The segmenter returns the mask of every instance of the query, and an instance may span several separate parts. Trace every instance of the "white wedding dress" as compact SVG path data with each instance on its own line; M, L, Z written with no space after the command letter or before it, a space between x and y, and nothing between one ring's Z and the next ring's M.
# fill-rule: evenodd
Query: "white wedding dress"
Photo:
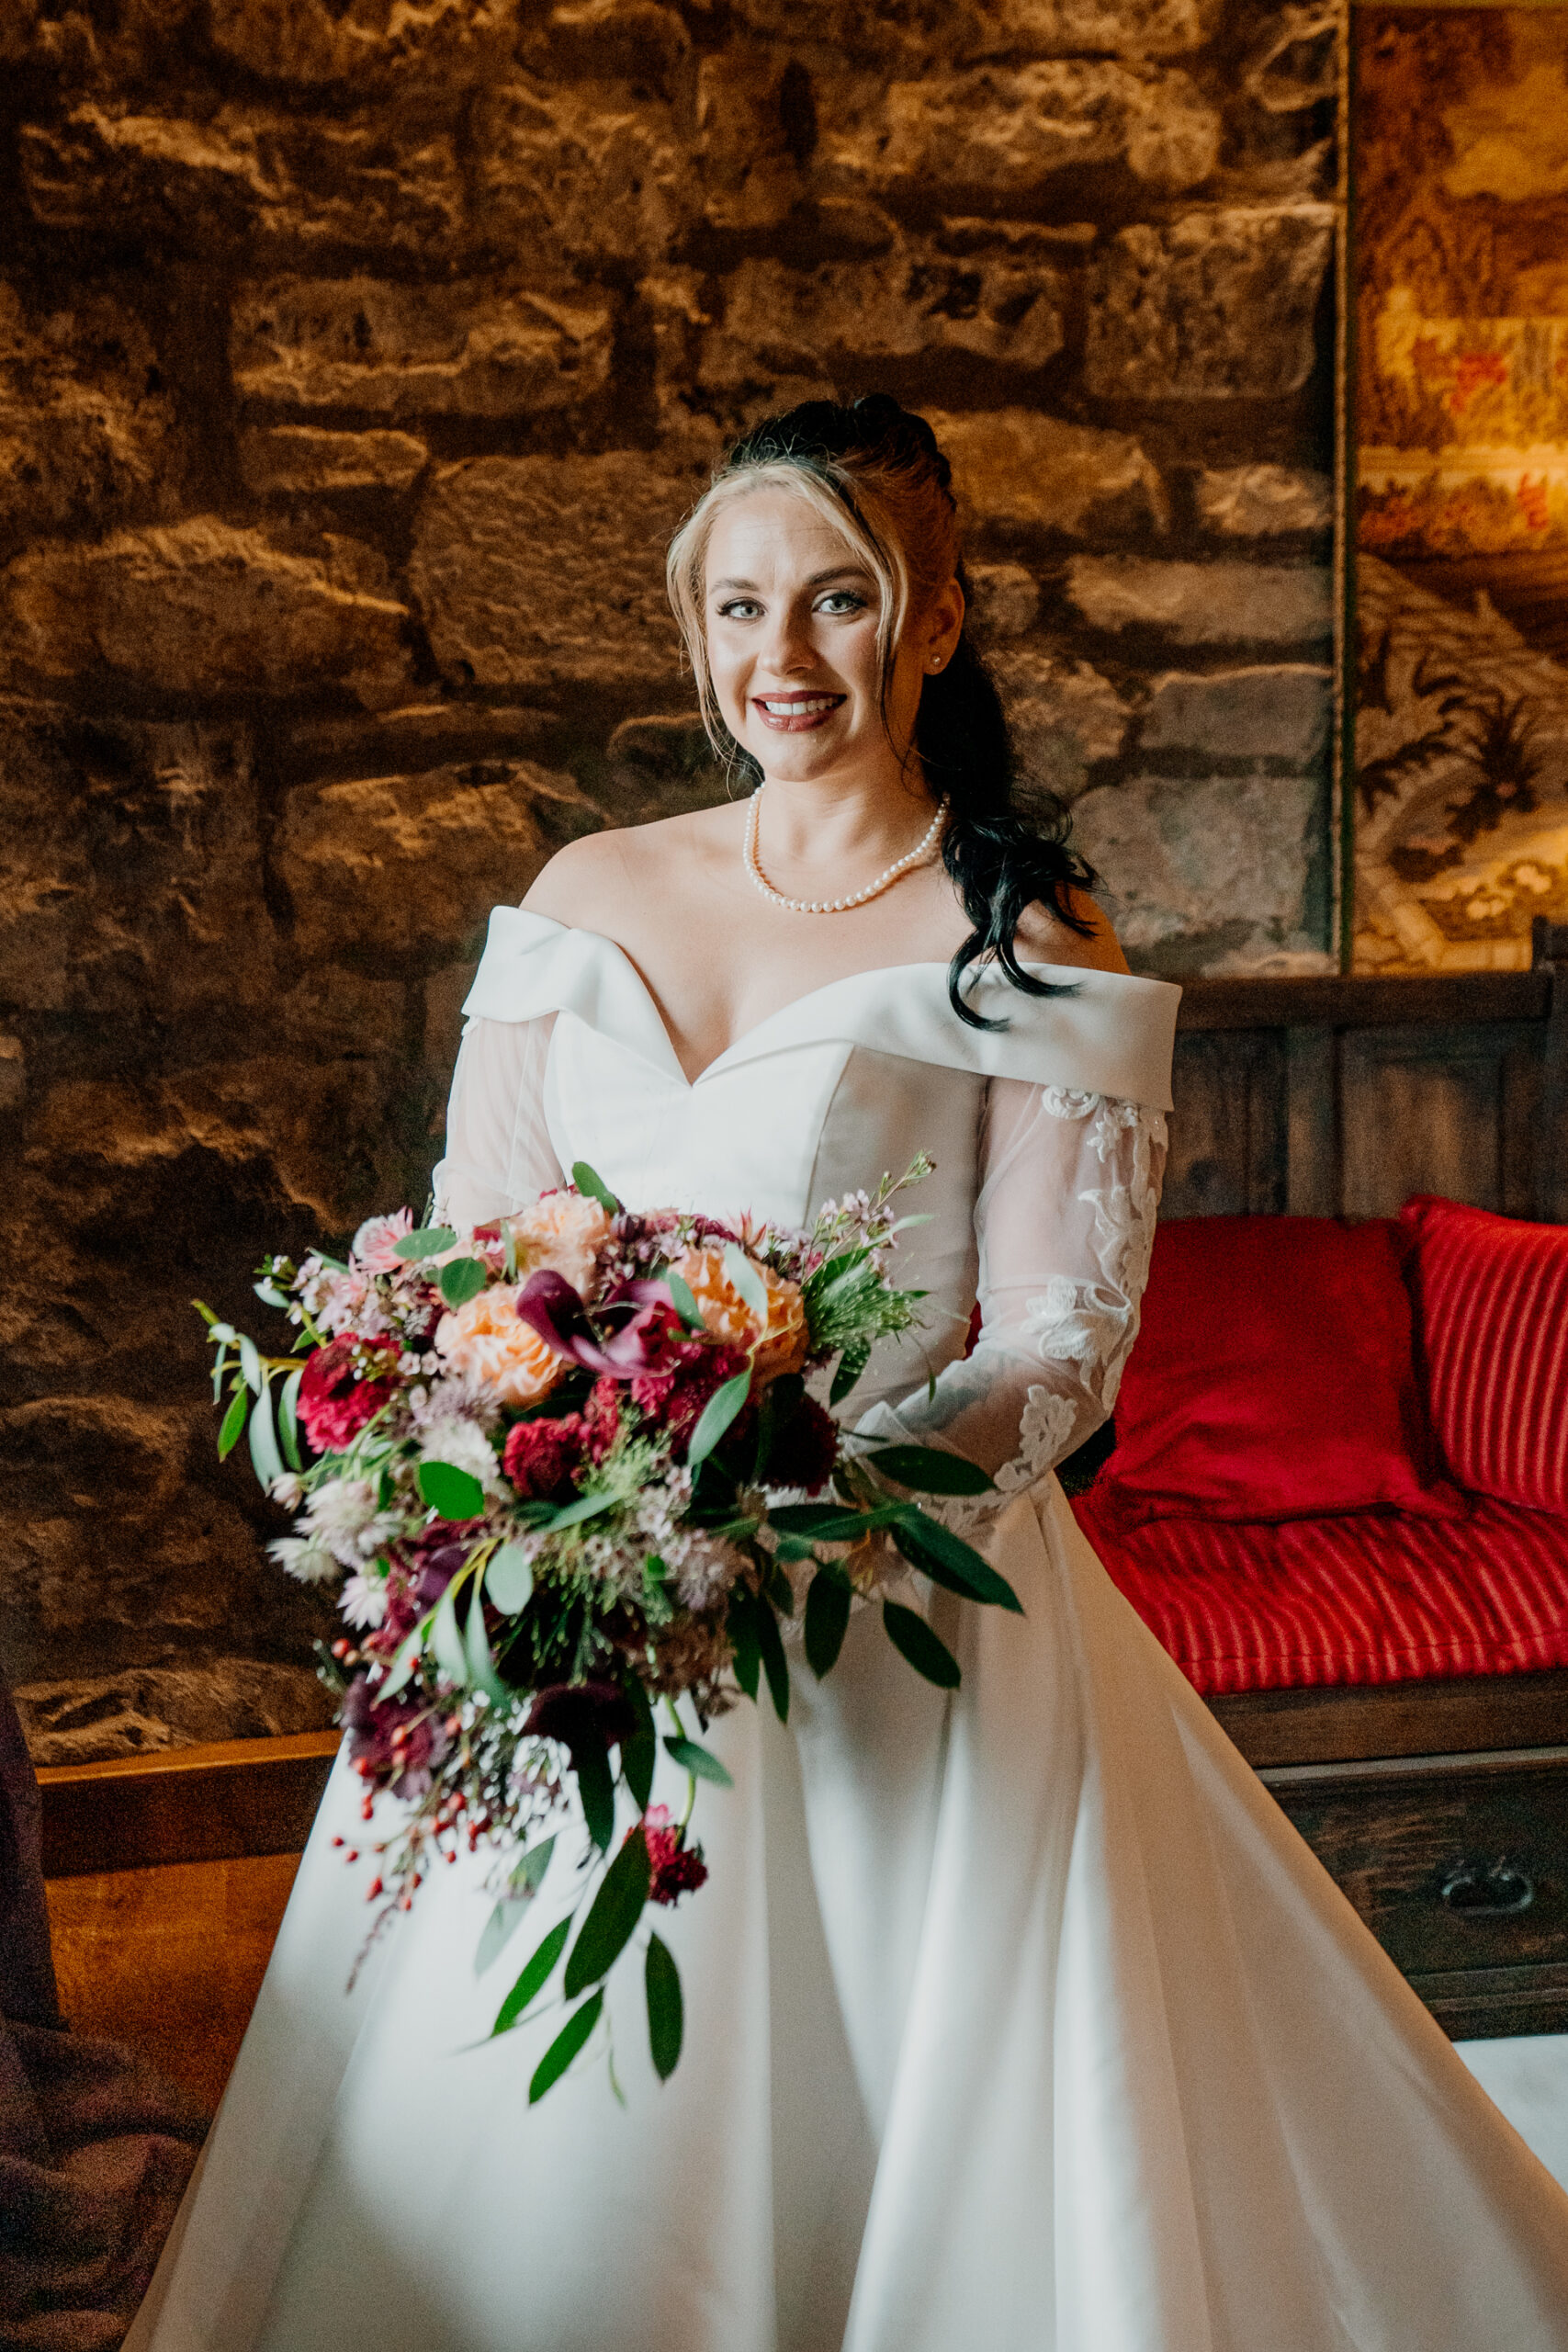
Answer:
M635 967L604 938L501 910L470 1001L439 1196L460 1223L495 1215L586 1159L624 1199L806 1221L820 1202L933 1157L898 1278L930 1292L924 1330L874 1360L862 1393L878 1428L961 1448L997 1471L999 1494L975 1532L1022 1596L1023 1617L927 1598L964 1675L951 1697L916 1679L869 1610L854 1618L839 1668L818 1687L796 1649L790 1725L744 1702L713 1726L736 1789L704 1789L697 1819L712 1880L661 1922L685 1980L687 2050L668 2086L650 2069L635 1958L609 1980L621 2108L599 2052L531 2111L526 2086L551 2027L483 2042L503 1991L561 1897L553 1874L502 1962L476 1982L474 1951L490 1906L477 1865L441 1872L344 1992L367 1920L363 1881L330 1842L359 1834L356 1787L341 1765L328 1792L231 2085L130 2352L1568 2352L1568 2207L1100 1567L1050 1471L1106 1413L1134 1334L1162 1170L1176 989L1140 978L1061 971L1077 993L1033 1001L984 973L977 1001L1009 1027L978 1034L953 1017L940 965L873 971L818 989L756 1026L690 1084ZM962 1359L976 1291L985 1335Z

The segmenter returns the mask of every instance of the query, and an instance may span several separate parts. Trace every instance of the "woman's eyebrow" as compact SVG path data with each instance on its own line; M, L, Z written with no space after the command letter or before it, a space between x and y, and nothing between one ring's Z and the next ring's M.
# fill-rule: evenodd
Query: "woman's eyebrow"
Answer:
M805 584L813 588L839 579L851 577L863 579L870 576L865 566L852 562L823 571L810 576ZM710 592L715 594L728 593L745 593L754 594L758 593L755 582L743 579L727 578L713 582Z

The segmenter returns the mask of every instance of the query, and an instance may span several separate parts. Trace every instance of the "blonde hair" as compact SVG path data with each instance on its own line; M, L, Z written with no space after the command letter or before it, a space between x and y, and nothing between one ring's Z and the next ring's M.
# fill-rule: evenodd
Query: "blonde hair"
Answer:
M751 764L736 742L718 707L707 655L705 602L707 545L720 510L765 488L796 495L831 526L876 579L880 590L877 637L884 707L902 631L912 613L919 613L957 571L961 556L956 512L941 457L914 464L894 462L868 447L836 458L767 450L749 455L754 435L730 453L670 542L666 565L667 591L694 677L705 729L720 758L730 767Z

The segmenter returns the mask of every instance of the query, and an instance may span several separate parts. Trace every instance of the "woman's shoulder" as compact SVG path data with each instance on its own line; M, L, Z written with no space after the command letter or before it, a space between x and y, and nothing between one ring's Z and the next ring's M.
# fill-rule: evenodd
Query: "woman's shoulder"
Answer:
M539 872L521 903L525 909L567 926L605 931L618 905L646 905L649 890L660 888L665 876L689 876L694 865L722 855L732 859L738 818L734 808L723 805L625 827L612 827L580 837L555 854Z
M1128 974L1130 968L1108 916L1087 891L1074 888L1066 893L1073 915L1089 929L1076 930L1042 901L1026 909L1016 932L1016 946L1022 960Z

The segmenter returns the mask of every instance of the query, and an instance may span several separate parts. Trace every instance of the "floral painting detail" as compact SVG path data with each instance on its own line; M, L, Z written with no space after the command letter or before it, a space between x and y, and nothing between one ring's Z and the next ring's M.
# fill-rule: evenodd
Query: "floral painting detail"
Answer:
M858 1441L837 1417L879 1340L916 1322L919 1298L892 1281L901 1189L930 1170L921 1159L901 1179L824 1207L808 1231L624 1206L581 1164L572 1184L472 1233L414 1224L407 1210L362 1225L345 1259L269 1260L256 1293L294 1324L299 1344L274 1357L207 1309L224 1454L246 1433L256 1475L295 1522L270 1548L286 1574L338 1589L344 1631L325 1660L362 1794L374 1935L412 1906L431 1866L465 1849L487 1856L496 1901L487 1947L517 1926L559 1839L581 1841L577 1901L536 1947L500 2008L492 2031L504 2034L563 2000L569 2014L532 2076L531 2097L543 2097L582 2047L609 2034L604 1981L627 1948L643 1943L649 2043L661 2076L680 2054L682 1999L674 1960L646 1923L648 1911L698 1894L709 1871L690 1829L700 1783L729 1781L705 1737L711 1721L764 1689L782 1720L790 1707L784 1628L798 1619L807 1665L818 1678L832 1670L855 1602L878 1600L887 1634L915 1670L951 1689L959 1667L920 1613L889 1593L911 1570L972 1600L1017 1609L1006 1580L914 1496L981 1497L992 1481L955 1453ZM686 1780L681 1817L651 1797L661 1757Z

